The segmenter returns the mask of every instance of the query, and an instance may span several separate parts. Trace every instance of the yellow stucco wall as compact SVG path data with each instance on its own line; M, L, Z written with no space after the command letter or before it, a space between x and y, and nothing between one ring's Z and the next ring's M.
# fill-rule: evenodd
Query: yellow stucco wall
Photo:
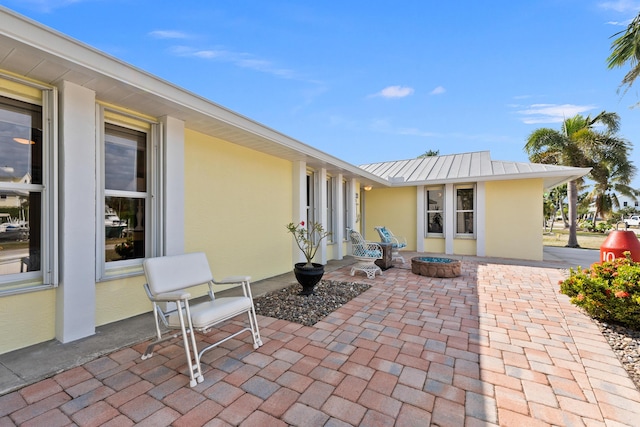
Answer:
M0 297L0 331L2 331L2 339L0 339L0 354L46 341L55 338L55 308L56 294L54 288L49 290L30 292L9 296Z
M541 230L543 217L542 207L543 189L542 179L530 179L528 180L498 181L486 183L486 244L485 248L486 256L536 260L543 260L543 247Z
M137 276L124 279L106 281L96 284L96 325L99 326L132 317L152 310L152 305L145 293L143 287L145 280L144 276Z
M436 253L445 253L445 238L424 238L424 248L425 252Z
M473 256L477 255L477 239L453 239L453 253L457 255L469 255Z
M291 222L292 196L292 166L291 162L261 153L192 131L186 130L185 135L185 248L187 252L202 251L206 253L214 276L218 278L229 275L251 275L254 281L280 274L292 270L292 240L284 225Z
M416 210L417 196L415 187L402 187L400 188L394 188L372 189L371 191L363 192L364 196L366 225L365 238L372 241L380 241L379 235L373 227L380 226L385 226L397 236L405 237L407 241L407 246L406 250L416 250Z

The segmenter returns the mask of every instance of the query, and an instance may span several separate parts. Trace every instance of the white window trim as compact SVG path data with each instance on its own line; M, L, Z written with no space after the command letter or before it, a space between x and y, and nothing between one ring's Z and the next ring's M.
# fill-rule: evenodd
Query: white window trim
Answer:
M163 164L164 142L162 138L162 122L148 119L98 104L96 110L96 138L98 142L99 151L96 157L96 178L97 182L96 219L96 281L99 282L144 274L141 266L145 258L118 261L106 262L105 257L105 232L104 228L105 194L104 182L105 178L104 154L105 150L105 122L147 133L147 147L148 151L146 167L148 172L147 195L145 199L145 227L149 229L145 236L146 257L162 256L163 240L163 211L162 207L163 199ZM139 128L129 123L105 118L106 111L125 118L129 118L150 124L150 129ZM109 196L138 198L139 192L109 190Z
M336 223L337 225L336 210L337 203L336 196L337 195L336 188L336 178L328 174L326 178L327 206L327 224L326 231L331 233L328 238L327 241L328 244L336 244Z
M454 185L453 198L454 196L454 210L453 214L454 234L456 239L471 239L475 240L477 231L478 201L477 199L478 195L478 190L475 184L462 184L458 185ZM473 233L457 233L457 218L460 212L473 212ZM460 189L473 189L473 210L466 210L458 209L458 204L457 191Z
M446 203L447 197L444 184L440 186L430 186L424 188L425 200L425 211L424 220L425 226L424 233L424 237L429 238L445 238L446 222ZM429 232L428 215L432 212L440 212L442 221L442 232L440 233ZM431 191L442 191L442 207L438 210L429 210L429 203L428 192Z
M41 270L0 276L0 296L6 296L54 288L59 285L58 256L58 204L57 200L58 180L58 95L57 88L40 84L0 72L0 78L10 80L26 86L40 90L42 95L41 102L6 91L0 89L0 94L8 98L41 106L42 111L43 175L43 185L29 184L17 184L20 189L29 191L33 190L40 191L42 205L41 209L42 223L41 260Z

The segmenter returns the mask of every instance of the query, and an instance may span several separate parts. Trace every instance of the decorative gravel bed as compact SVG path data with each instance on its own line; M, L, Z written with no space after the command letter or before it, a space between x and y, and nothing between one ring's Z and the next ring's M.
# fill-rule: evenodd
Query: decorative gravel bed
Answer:
M595 321L603 335L610 345L625 369L629 373L630 377L635 384L637 389L640 390L640 331L631 330L622 326Z
M370 288L368 284L349 282L327 281L323 280L316 285L313 295L307 296L298 295L302 289L301 285L296 284L280 290L266 294L254 300L255 309L257 314L298 323L307 326L313 325L358 295Z

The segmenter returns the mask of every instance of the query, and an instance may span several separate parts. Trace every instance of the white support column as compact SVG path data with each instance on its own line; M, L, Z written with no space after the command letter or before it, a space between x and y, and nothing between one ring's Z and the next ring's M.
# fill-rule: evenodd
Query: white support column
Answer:
M300 161L294 161L292 167L293 171L292 186L292 222L297 223L302 221L306 221L307 192L306 187L307 174L306 173L306 162ZM297 246L293 238L292 239L292 263L304 262L305 260L304 256Z
M445 254L453 254L454 250L453 239L454 241L455 231L456 215L455 211L456 201L456 197L453 184L445 184L445 207L444 211L445 215Z
M340 260L344 258L344 247L343 242L345 234L345 230L346 224L344 224L344 218L343 211L347 208L344 204L344 197L343 190L344 192L343 182L344 178L342 174L336 174L334 181L334 220L333 241L336 246L335 256Z
M417 186L416 189L417 192L416 195L417 204L416 209L416 216L417 220L416 227L416 243L417 241L416 250L419 252L424 252L425 228L426 211L425 210L425 186Z
M99 145L96 141L96 108L94 92L78 85L64 81L59 88L60 99L59 120L59 174L60 180L59 203L60 284L56 291L56 338L64 343L95 334L96 300L96 219L96 200L97 192L95 170L96 149ZM103 224L99 224L99 230L103 232Z
M357 220L357 211L359 202L357 198L358 196L358 182L355 178L351 178L349 185L349 189L348 202L350 205L349 209L348 222L347 227L354 230L358 231L356 222Z
M327 173L325 168L321 168L317 173L318 177L317 181L318 185L318 195L317 199L318 203L317 209L318 215L317 221L326 229L328 223L327 208L328 204L327 195ZM326 238L321 241L317 256L317 262L323 264L327 264L327 240Z
M348 210L347 223L344 228L348 228L358 231L356 226L357 214L357 208L358 202L357 197L358 193L357 192L358 184L357 179L353 178L349 181L348 190L347 202L349 205ZM347 254L352 254L351 240L347 235Z
M485 256L486 252L486 223L486 201L485 182L478 182L476 185L476 204L475 208L476 222L475 226L476 236L476 250L477 256Z
M184 227L175 225L185 223L185 184L184 180L185 166L185 160L184 121L175 118L166 116L162 118L164 130L164 189L163 206L164 216L163 220L164 248L164 255L175 255L185 253L185 244Z

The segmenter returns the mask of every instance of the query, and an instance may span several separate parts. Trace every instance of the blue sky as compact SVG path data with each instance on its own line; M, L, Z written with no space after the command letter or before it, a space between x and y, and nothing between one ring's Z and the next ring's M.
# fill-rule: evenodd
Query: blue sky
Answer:
M489 150L495 160L527 161L523 148L529 133L540 127L560 128L560 121L577 113L595 115L603 110L618 112L622 118L621 136L640 145L640 108L630 108L640 100L640 83L625 94L617 91L626 69L608 70L606 65L613 34L624 29L629 20L640 11L640 0L506 0L464 1L420 0L395 1L221 0L185 0L174 2L151 0L0 0L0 4L285 134L354 164L413 158L432 148L443 154ZM631 154L637 165L640 151Z

